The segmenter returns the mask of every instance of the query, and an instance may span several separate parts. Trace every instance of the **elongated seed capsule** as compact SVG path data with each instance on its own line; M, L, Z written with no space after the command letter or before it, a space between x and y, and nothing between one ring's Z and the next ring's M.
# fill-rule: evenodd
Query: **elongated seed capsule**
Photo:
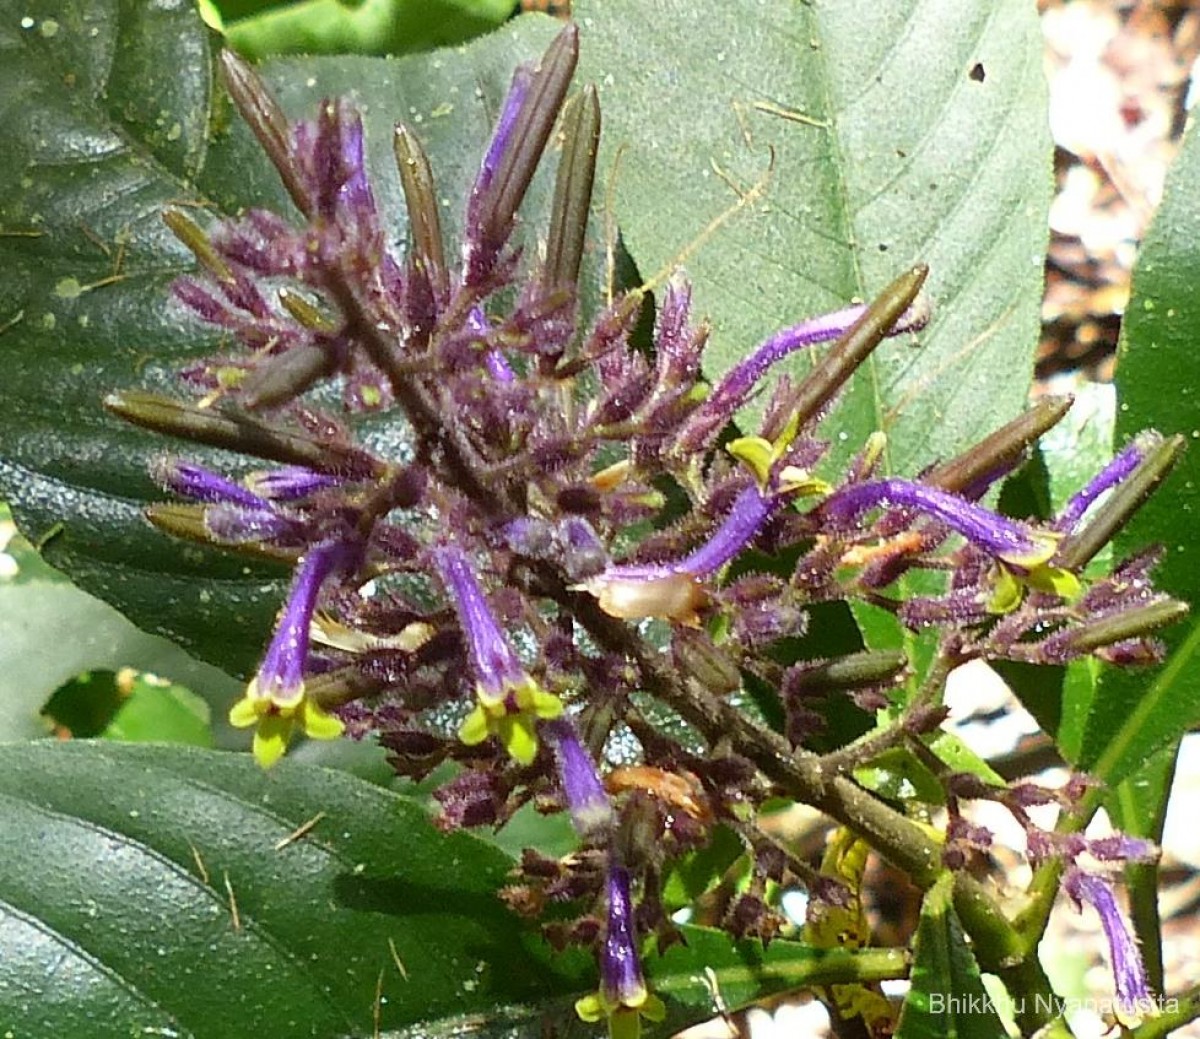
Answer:
M1175 434L1148 448L1145 458L1125 481L1115 487L1106 501L1095 507L1093 517L1077 532L1069 535L1063 539L1053 560L1054 565L1070 570L1078 570L1087 564L1131 518L1171 471L1185 445L1184 437Z
M186 246L193 254L202 267L220 281L228 284L234 281L234 276L228 265L215 251L208 236L201 227L179 210L165 210L162 214L163 221L180 242Z
M1068 631L1064 636L1076 652L1085 653L1129 639L1147 635L1156 630L1180 620L1188 614L1190 606L1174 599L1137 608L1098 620L1090 621Z
M908 665L907 655L900 651L866 651L836 658L819 663L806 664L792 672L789 678L789 687L797 692L840 691L867 688L893 681Z
M278 406L295 399L323 379L333 374L336 366L336 358L333 350L314 344L304 344L292 347L282 354L261 359L246 376L241 387L240 401L246 407L253 410Z
M483 241L496 249L502 247L510 232L514 216L524 197L551 134L578 60L578 30L572 24L559 33L543 57L512 131L511 138L498 167L488 193L487 205L481 210Z
M274 428L250 416L230 414L209 408L204 408L145 391L127 390L109 393L104 399L106 410L135 425L194 442L241 452L267 460L356 477L378 476L385 471L384 466L359 449L316 441L301 434Z
M547 254L542 279L546 289L574 286L578 278L585 241L598 152L601 126L600 108L595 87L590 84L568 109L564 129L564 144L557 172L550 227L547 239Z
M1069 396L1044 397L1021 415L993 432L957 457L935 467L922 477L923 482L947 491L964 492L980 481L997 474L1002 475L1017 463L1030 446L1064 417L1072 406L1073 398Z
M448 291L448 275L434 179L428 156L411 130L402 123L394 127L393 150L404 193L415 260L418 267L429 281L436 299L443 299Z
M250 64L227 47L219 52L218 61L222 77L235 105L276 168L287 191L300 212L306 216L311 214L313 205L292 160L289 124L283 112L263 80Z
M283 288L279 291L278 297L281 304L291 317L306 328L317 331L332 332L336 329L335 324L324 314L299 293L291 289Z
M773 441L785 432L783 426L800 426L823 408L878 345L915 300L928 274L928 267L922 264L915 266L898 277L872 301L865 312L829 350L807 377L796 387L786 405L779 410L778 429L763 429L763 437Z

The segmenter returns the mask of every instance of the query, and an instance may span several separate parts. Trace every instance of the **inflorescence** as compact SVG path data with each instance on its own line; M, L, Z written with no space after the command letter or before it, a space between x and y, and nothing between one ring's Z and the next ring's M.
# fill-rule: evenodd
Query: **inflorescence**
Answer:
M1157 659L1154 631L1183 610L1151 585L1152 551L1093 578L1084 569L1169 469L1178 441L1144 433L1049 522L1005 518L979 502L1070 405L1049 398L973 448L910 479L882 474L883 434L874 435L837 479L825 471L821 420L847 378L886 337L920 329L928 318L923 267L905 271L874 301L783 328L712 384L702 374L709 328L693 319L690 287L676 275L663 288L648 343L638 326L655 302L645 287L619 293L585 320L580 278L599 138L600 110L592 87L566 101L578 51L574 27L558 35L538 65L518 69L468 199L457 256L444 241L433 174L415 132L398 125L393 143L408 214L408 248L393 248L365 166L362 120L347 100L323 101L314 120L289 124L254 70L227 52L221 65L229 91L278 171L300 220L254 209L205 230L177 210L165 215L200 267L173 287L176 304L225 335L228 350L181 373L193 403L128 390L107 403L128 420L190 440L245 452L275 466L236 481L176 457L161 459L154 475L185 502L150 507L150 519L174 534L287 563L295 573L271 643L230 720L254 729L254 756L272 765L293 737L377 736L400 774L421 778L449 761L459 768L437 793L443 827L500 825L526 801L569 811L583 847L562 862L527 853L508 901L533 914L552 901L581 905L579 916L546 925L551 941L595 946L602 980L577 1011L627 1037L666 1012L641 973L643 939L677 940L661 891L666 867L725 827L745 841L752 880L720 922L735 934L769 938L780 927L766 885L803 882L824 905L840 905L842 887L764 838L754 825L755 806L779 794L825 806L843 824L870 832L842 794L849 772L885 745L921 743L945 716L933 678L907 703L899 692L913 665L899 652L782 662L779 645L804 633L813 605L859 600L893 612L907 627L938 632L938 675L974 659L1060 664L1090 654L1124 665ZM1144 998L1145 975L1107 878L1076 863L1085 846L1061 847L1036 830L1030 856L1061 856L1070 897L1098 908L1111 939L1120 997ZM846 695L867 710L892 704L894 723L872 742L815 753L826 704ZM520 203L551 140L562 142L550 222L537 254L512 244ZM355 438L353 423L318 406L309 390L339 386L345 413L388 413L409 449L387 457ZM732 423L782 358L830 342L803 380L778 375L756 433L737 436ZM947 868L962 868L965 848L988 841L954 811L939 848ZM773 691L782 723L775 729L737 706L745 682ZM1006 788L978 790L942 767L949 799L989 796L1024 809ZM897 581L913 570L944 575L941 592L905 597ZM597 766L614 734L637 749L637 764ZM1145 858L1152 848L1113 845L1101 859Z

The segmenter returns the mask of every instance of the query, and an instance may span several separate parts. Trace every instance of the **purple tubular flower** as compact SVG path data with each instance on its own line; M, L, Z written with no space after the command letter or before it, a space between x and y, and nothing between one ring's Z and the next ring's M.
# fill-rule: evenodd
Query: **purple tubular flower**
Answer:
M357 556L357 550L345 541L330 541L315 546L301 559L281 618L266 654L258 670L255 682L258 695L269 698L279 703L297 701L303 694L303 681L308 655L311 625L322 586L335 571L349 568Z
M199 465L173 458L167 458L157 461L152 468L152 475L168 489L180 495L201 503L238 505L251 510L271 510L270 503L251 491Z
M543 730L551 740L560 781L575 828L585 840L601 837L610 827L613 816L612 807L600 776L591 755L580 739L573 725L563 717L544 723Z
M467 205L463 249L463 270L467 277L491 263L502 243L484 241L487 208L497 172L513 139L513 132L528 97L533 80L533 69L523 64L516 69L490 143L470 193Z
M1125 1012L1135 1017L1154 1005L1145 970L1135 936L1118 905L1113 888L1107 879L1087 872L1075 866L1069 866L1064 879L1064 888L1080 910L1085 902L1091 905L1099 915L1109 946L1111 964L1114 976L1117 1006Z
M765 494L754 484L741 491L722 524L709 540L681 560L668 563L610 567L602 577L625 580L651 579L679 574L700 578L710 575L728 563L753 540L773 511L778 501L778 496L769 493Z
M461 549L444 544L434 550L433 561L440 577L455 605L476 679L482 691L492 697L503 697L507 687L517 685L527 680L524 667L495 618L469 561Z
M1034 532L1022 525L948 492L904 479L891 478L850 485L839 489L822 504L821 511L826 518L838 522L853 522L873 508L914 509L934 518L997 558L1022 568L1031 568L1046 562L1053 554L1056 542L1053 537Z
M795 351L835 339L844 334L866 311L866 305L856 305L807 320L779 331L766 340L741 362L728 371L714 389L703 406L705 410L718 411L729 416L744 403L769 368ZM892 336L922 328L928 319L927 308L914 304L887 334Z
M490 735L495 735L514 759L522 765L531 765L538 751L537 722L559 717L563 710L562 700L542 688L525 670L519 658L495 618L467 557L456 547L444 545L433 550L434 565L455 606L476 679L477 704L460 726L459 737L468 746L483 742Z
M318 491L337 486L344 481L338 476L320 472L301 466L286 466L277 469L261 471L250 474L246 481L250 488L265 498L275 501L294 501L308 496Z
M607 879L607 926L600 960L601 992L612 1004L636 1007L645 1001L647 992L642 973L637 945L634 907L631 892L631 877L627 868L614 863L609 868Z
M1101 495L1126 479L1145 458L1145 452L1141 444L1136 440L1128 445L1083 488L1070 499L1055 522L1057 528L1066 532L1072 531L1084 514Z
M661 1023L667 1010L661 1000L650 992L645 984L638 953L635 914L631 890L631 878L627 868L615 861L609 864L606 881L607 911L604 939L599 958L601 980L599 991L576 1001L576 1012L583 1021L591 1023L607 1020L610 1039L639 1039L642 1018Z
M236 727L255 727L253 755L262 767L270 767L284 754L293 730L297 725L311 738L332 739L342 734L344 725L305 695L304 676L308 661L311 625L323 585L335 572L356 566L361 548L346 541L332 540L315 545L300 562L278 626L258 671L247 687L245 695L230 709L229 720Z
M658 564L612 566L584 583L583 587L596 596L602 609L610 615L627 619L658 617L694 624L697 610L707 600L698 580L709 576L729 562L754 539L781 499L778 495L762 492L757 485L750 485L739 494L724 521L710 539L681 560Z
M515 71L498 120L471 193L472 200L479 197L489 189L505 153L511 142L515 125L528 96L533 76L532 67L522 64Z

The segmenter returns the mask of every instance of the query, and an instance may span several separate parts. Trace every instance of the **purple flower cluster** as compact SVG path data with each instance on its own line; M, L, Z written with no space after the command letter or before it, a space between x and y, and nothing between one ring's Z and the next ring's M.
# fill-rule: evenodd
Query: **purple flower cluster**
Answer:
M840 478L825 471L820 419L853 371L886 337L920 329L929 317L922 267L904 272L874 300L784 328L710 385L702 373L709 328L692 317L691 289L677 276L664 287L648 343L638 328L652 301L648 288L625 290L587 319L579 288L601 119L594 89L563 107L578 55L576 30L564 29L537 65L518 68L468 199L458 260L444 242L432 169L413 130L398 125L393 143L408 213L409 248L392 250L365 166L362 119L349 101L324 101L314 120L289 124L252 68L226 54L222 66L229 91L282 177L301 222L255 210L205 229L176 211L166 221L197 258L199 271L175 284L175 301L237 345L182 373L199 404L132 392L112 395L110 407L133 422L202 443L239 450L274 465L237 481L174 458L156 467L162 485L189 503L152 506L150 519L172 533L286 562L296 574L268 650L230 720L255 729L254 755L269 766L297 729L312 737L377 734L402 774L422 777L449 760L461 769L438 793L444 826L499 824L532 795L569 812L588 852L565 864L529 858L511 901L534 910L554 898L599 907L599 920L584 913L563 939L597 947L602 986L577 1009L626 1037L665 1012L642 978L640 937L654 934L662 947L678 935L662 904L663 875L672 858L705 844L718 821L743 837L752 864L750 894L732 904L725 924L736 933L773 934L761 893L785 876L818 878L746 825L754 807L778 788L770 763L802 758L825 724L821 704L847 694L862 706L883 705L910 663L901 653L780 661L779 647L805 632L808 607L859 599L890 610L912 628L939 628L946 657L1060 662L1091 653L1130 663L1155 657L1151 631L1179 615L1180 606L1151 588L1147 555L1090 582L1082 570L1169 467L1177 442L1143 436L1050 522L1009 520L979 501L1066 410L1059 401L1041 405L970 450L910 480L880 473L881 440L874 436ZM514 240L520 205L557 125L563 142L544 258L531 263ZM803 380L778 379L757 433L724 439L741 408L782 358L830 342ZM777 692L784 730L722 712L747 681ZM355 415L393 413L404 449L388 455L355 439ZM614 733L640 747L640 770L602 774L596 763ZM940 595L896 599L896 578L915 569L948 574ZM690 735L667 731L647 719L646 696L675 710ZM1071 872L1069 893L1108 912L1099 881ZM343 413L322 411L309 391L326 382L341 387ZM905 721L909 737L922 737L942 716L928 705ZM661 621L655 644L638 622Z

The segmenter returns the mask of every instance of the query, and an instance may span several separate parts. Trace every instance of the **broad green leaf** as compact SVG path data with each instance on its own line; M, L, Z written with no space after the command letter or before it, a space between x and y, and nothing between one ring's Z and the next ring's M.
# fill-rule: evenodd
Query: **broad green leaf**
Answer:
M897 802L918 802L926 804L944 804L946 792L937 777L925 763L906 747L893 747L876 756L868 764L854 769L853 776L860 785L886 799Z
M159 742L211 748L213 741L210 721L212 712L206 702L186 687L147 675L133 675L124 679L128 684L128 691L118 711L103 733L104 738L127 742Z
M531 1017L556 992L583 990L592 967L584 956L555 958L494 897L511 861L471 835L440 835L418 805L338 772L286 765L265 775L246 757L190 749L76 743L11 745L0 751L0 809L7 846L0 871L0 1020L20 1023L28 1035L122 1036L169 1029L182 1036L371 1036L377 1007L382 1028L522 1003ZM311 831L287 843L288 836L315 819Z
M889 433L888 469L911 476L937 457L947 457L1024 407L1037 329L1050 185L1041 38L1034 5L1024 0L886 0L874 3L789 3L580 0L574 10L583 30L583 73L599 85L605 114L607 156L624 150L613 176L616 219L643 274L650 274L674 258L772 170L765 194L723 225L685 260L696 285L695 305L715 322L709 364L717 374L782 325L878 292L910 263L928 262L933 321L917 342L891 341L879 349L828 423L843 460L877 428Z
M417 803L339 772L286 763L264 774L247 757L183 748L79 742L0 747L0 823L8 841L0 865L0 1021L20 1021L23 1035L107 1038L161 1033L215 1039L266 1034L276 1037L474 1034L501 1035L586 1034L572 1016L572 1001L596 984L590 955L555 955L496 898L513 860L472 835L438 833ZM765 951L755 943L732 943L718 932L686 928L687 945L647 962L647 975L670 1009L662 1035L714 1013L705 967L731 1007L768 992L855 978L870 980L900 976L907 969L903 950L821 951L778 940Z
M903 1005L896 1034L897 1039L1004 1039L1007 1034L983 985L981 975L952 905L953 876L947 874L925 896L917 932L911 987Z
M282 199L274 174L213 84L210 37L188 5L40 0L0 25L0 119L9 130L0 158L0 178L7 186L0 204L0 317L7 362L0 394L0 493L11 498L19 524L34 542L51 531L45 556L86 589L109 600L145 629L174 637L199 656L237 673L251 669L284 590L280 569L176 542L150 529L140 514L143 504L161 496L145 473L148 460L168 447L234 470L247 462L166 442L123 425L102 412L99 401L113 388L140 386L170 390L173 371L187 359L212 352L218 337L185 319L168 301L168 285L192 263L159 219L164 206L215 204L222 212ZM403 117L424 137L450 214L459 210L515 64L540 53L556 25L549 19L531 17L465 51L392 61L358 58L282 62L265 70L291 117L311 114L321 96L349 92L366 108L368 144L382 210L396 216L395 240L405 236L400 193L390 149L392 122ZM379 449L398 448L394 424L377 421L363 433Z
M225 15L225 31L233 47L250 58L282 54L402 54L459 43L496 27L513 13L513 0L364 0L353 4L337 0L303 0L297 3L277 4L253 17L237 18L238 3L217 4Z
M238 684L221 671L196 660L165 639L141 631L109 605L64 582L40 580L27 583L0 585L0 740L28 739L46 735L50 724L40 713L58 688L84 671L96 669L115 671L128 665L177 681L198 692L213 704L226 704L237 695Z
M1193 441L1200 436L1200 358L1195 345L1200 334L1200 299L1195 292L1200 276L1200 135L1191 127L1168 179L1162 205L1146 237L1134 274L1133 291L1123 324L1118 369L1119 405L1115 430L1118 447L1144 427L1153 426L1165 433L1183 433ZM1161 633L1170 651L1165 664L1157 670L1108 671L1101 676L1082 734L1079 765L1112 786L1141 768L1154 752L1172 743L1200 720L1200 679L1197 672L1197 654L1200 649L1200 615L1194 610L1186 620ZM1194 534L1200 511L1200 453L1193 442L1167 483L1141 510L1115 543L1115 559L1154 542L1163 545L1166 553L1156 576L1159 586L1188 603L1200 603L1200 544Z

